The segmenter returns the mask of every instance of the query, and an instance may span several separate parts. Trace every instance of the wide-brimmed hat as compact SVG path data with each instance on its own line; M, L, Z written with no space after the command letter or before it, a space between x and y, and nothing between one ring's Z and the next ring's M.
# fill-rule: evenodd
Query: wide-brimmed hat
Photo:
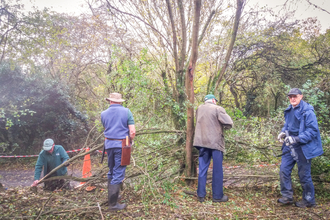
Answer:
M122 95L119 93L110 93L109 97L105 99L108 101L119 102L123 102L126 100L122 99Z
M52 147L54 143L55 142L51 139L46 139L43 144L43 150L47 151L51 150Z
M289 96L290 95L300 95L303 93L297 88L292 88L287 95Z

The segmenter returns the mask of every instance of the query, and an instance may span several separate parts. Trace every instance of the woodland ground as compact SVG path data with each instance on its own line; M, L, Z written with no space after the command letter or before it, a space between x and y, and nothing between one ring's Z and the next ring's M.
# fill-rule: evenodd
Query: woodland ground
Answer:
M229 198L228 203L213 203L211 196L211 178L208 182L207 189L208 194L204 203L199 203L195 197L196 183L188 187L182 179L177 178L174 183L165 183L150 190L139 190L131 188L124 188L121 202L125 202L129 205L126 210L114 213L107 212L107 192L105 184L96 185L96 190L88 193L83 187L78 189L58 191L51 193L39 187L37 193L32 192L29 186L32 182L34 161L26 163L11 161L11 163L1 164L0 172L1 176L0 181L4 186L0 192L0 219L130 219L330 219L330 195L329 184L316 183L316 197L318 206L313 208L297 208L293 205L283 206L277 203L277 199L280 198L278 178L278 166L272 166L254 167L244 164L237 168L228 168L231 164L225 164L224 172L225 176L225 193ZM301 193L299 184L296 184L294 200L300 200ZM74 168L75 174L79 175L79 169ZM7 173L11 173L10 179ZM8 176L3 176L4 172Z

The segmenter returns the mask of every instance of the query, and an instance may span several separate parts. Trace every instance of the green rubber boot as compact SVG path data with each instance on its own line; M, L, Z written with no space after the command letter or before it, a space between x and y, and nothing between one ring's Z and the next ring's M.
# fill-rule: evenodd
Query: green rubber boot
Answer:
M112 186L108 180L108 197L109 211L116 211L121 210L126 208L127 206L126 204L122 204L118 203L118 199L120 187L120 184L113 185Z

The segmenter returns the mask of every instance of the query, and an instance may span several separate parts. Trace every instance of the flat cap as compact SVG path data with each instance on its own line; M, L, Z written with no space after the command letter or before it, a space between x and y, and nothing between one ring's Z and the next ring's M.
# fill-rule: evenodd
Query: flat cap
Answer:
M287 95L289 96L290 95L300 95L303 93L297 88L292 88Z

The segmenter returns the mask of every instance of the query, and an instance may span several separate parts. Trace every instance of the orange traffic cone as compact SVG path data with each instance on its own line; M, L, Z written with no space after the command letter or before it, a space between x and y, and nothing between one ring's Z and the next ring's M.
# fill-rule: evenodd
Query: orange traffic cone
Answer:
M82 174L82 178L86 178L91 176L92 175L91 170L91 163L90 154L86 154L88 155L85 155L84 160ZM80 185L82 185L86 182L81 182ZM87 147L86 152L89 151L89 147L88 149Z

